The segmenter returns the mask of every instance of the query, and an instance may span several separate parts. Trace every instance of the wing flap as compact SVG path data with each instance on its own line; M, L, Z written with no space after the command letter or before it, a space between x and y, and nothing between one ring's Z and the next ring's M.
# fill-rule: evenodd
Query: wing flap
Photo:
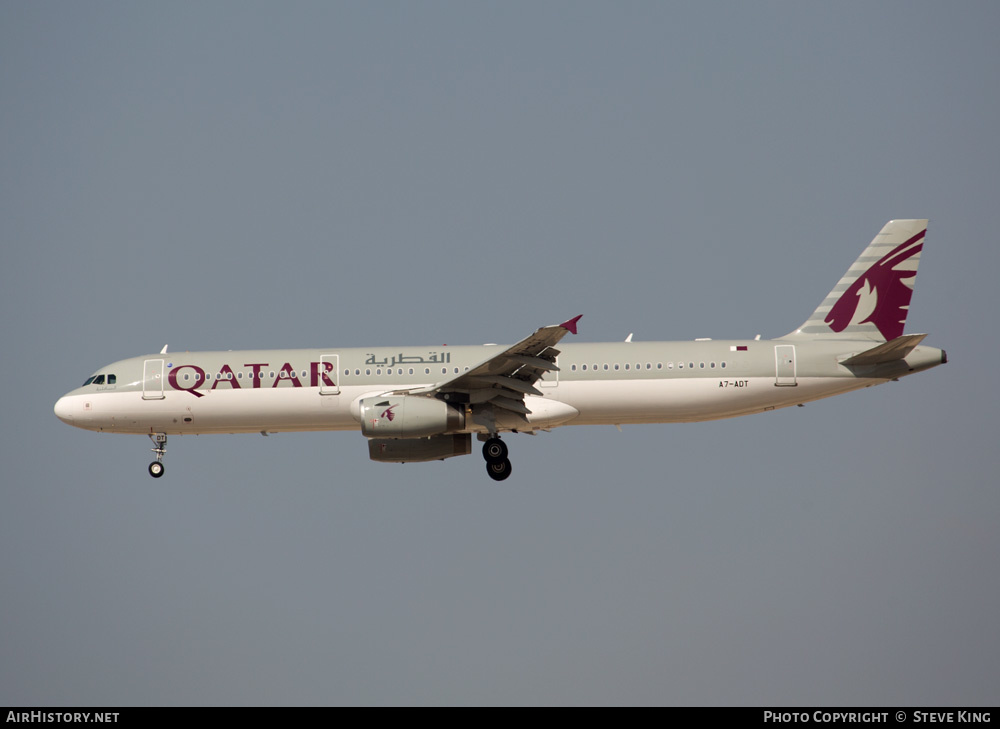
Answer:
M509 398L501 395L493 398L489 401L495 406L510 411L524 415L529 415L532 411L525 405L523 401Z
M505 354L503 359L519 364L546 372L558 372L559 368L554 363L555 358L560 353L556 350L549 348L544 353L545 357L539 356L532 356L516 354ZM551 355L551 359L547 358Z
M505 389L512 390L524 394L531 394L541 396L543 393L528 382L515 377L508 377L497 375L477 375L468 377L466 381L471 388L475 389L495 385Z

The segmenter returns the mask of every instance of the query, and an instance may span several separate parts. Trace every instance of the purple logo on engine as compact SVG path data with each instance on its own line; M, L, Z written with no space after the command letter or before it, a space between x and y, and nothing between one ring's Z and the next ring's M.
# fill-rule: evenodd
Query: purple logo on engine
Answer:
M839 333L852 324L873 323L887 341L902 335L908 306L912 295L912 284L917 272L902 265L922 250L922 240L926 233L926 229L895 248L874 264L842 294L825 319L832 330Z
M393 409L398 405L392 405L380 414L380 418L385 418L392 422L395 416Z

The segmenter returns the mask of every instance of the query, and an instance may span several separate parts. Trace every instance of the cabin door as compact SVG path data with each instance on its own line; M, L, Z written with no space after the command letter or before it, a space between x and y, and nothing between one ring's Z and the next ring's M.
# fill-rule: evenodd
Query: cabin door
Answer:
M320 395L334 395L339 394L339 355L335 354L322 354L320 358L320 370L319 374L320 390Z
M796 386L796 368L795 349L794 345L779 345L775 347L776 373L775 386Z
M143 374L143 392L142 399L147 400L153 400L164 399L164 359L145 360Z

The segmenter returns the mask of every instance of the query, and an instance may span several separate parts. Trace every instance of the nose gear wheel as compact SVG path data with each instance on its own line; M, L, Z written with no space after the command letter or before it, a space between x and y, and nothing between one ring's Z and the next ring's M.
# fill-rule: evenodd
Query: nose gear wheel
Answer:
M163 433L151 433L147 434L154 444L154 448L150 449L156 454L156 460L149 464L148 470L150 475L154 478L158 478L162 477L165 471L165 467L163 463L163 459L166 453L167 435Z

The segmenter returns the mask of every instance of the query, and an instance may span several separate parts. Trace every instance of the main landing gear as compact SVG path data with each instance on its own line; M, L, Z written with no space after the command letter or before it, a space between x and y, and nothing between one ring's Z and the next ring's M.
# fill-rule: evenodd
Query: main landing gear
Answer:
M505 443L498 437L492 436L484 443L482 451L486 464L487 472L492 479L496 481L500 481L504 480L510 476L512 468L508 457L508 449Z
M153 442L155 447L151 449L156 455L156 460L151 463L148 468L149 474L154 478L159 478L165 473L165 468L163 461L166 451L167 435L162 433L152 433L147 435Z

